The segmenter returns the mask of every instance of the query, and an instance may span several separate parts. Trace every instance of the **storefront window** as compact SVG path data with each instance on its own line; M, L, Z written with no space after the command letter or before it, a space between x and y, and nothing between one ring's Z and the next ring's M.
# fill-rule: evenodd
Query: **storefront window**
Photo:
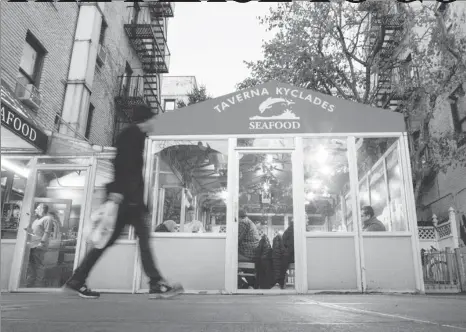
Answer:
M359 200L361 211L362 227L363 231L407 231L408 226L405 210L406 206L404 199L403 182L401 176L401 169L398 156L399 152L399 146L396 138L361 138L357 140L357 152L359 183Z
M77 239L83 216L83 209L85 201L85 185L88 173L85 169L51 169L45 170L37 170L35 194L30 209L31 219L24 223L27 227L23 231L27 232L26 250L21 271L20 287L60 288L72 274L77 245Z
M148 198L153 231L158 232L211 233L224 232L226 223L227 176L227 170L228 140L218 140L214 141L152 141L152 159L149 194Z
M303 140L304 150L304 168L305 190L307 225L307 232L349 232L353 231L353 215L351 205L351 201L349 175L349 168L347 150L347 142L346 138L307 138Z
M16 239L21 215L21 209L23 205L23 200L29 174L30 173L29 164L33 158L27 158L17 159L15 158L1 157L1 204L2 208L1 229L1 239Z
M114 172L113 168L112 159L102 159L97 160L97 168L94 185L93 183L93 188L91 202L91 213L95 211L105 202L107 193L106 185L113 181L114 176ZM128 239L129 235L130 226L126 224L119 238L120 239ZM89 226L90 220L85 220L86 225ZM88 249L92 248L89 245Z

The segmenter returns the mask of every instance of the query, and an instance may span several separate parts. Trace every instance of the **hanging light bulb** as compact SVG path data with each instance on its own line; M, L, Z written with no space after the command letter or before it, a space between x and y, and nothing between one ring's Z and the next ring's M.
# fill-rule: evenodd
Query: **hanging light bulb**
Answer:
M322 181L320 180L313 180L312 182L311 180L311 185L312 189L318 190L321 186L322 185Z
M310 201L311 201L315 198L315 194L312 192L308 192L306 196L306 198Z
M317 161L321 163L325 163L327 161L328 157L328 153L324 146L320 146L316 154Z
M266 183L263 184L263 189L267 192L269 190L270 186L270 184L266 182Z
M321 167L320 171L325 175L330 175L332 173L332 169L328 166L325 166Z

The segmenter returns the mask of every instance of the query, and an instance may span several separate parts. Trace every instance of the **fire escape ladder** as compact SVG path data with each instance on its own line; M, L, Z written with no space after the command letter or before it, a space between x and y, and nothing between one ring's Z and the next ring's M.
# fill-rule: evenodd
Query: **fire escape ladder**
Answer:
M164 37L164 25L159 23L163 18L153 16L153 5L148 6L134 7L128 7L129 11L127 22L129 22L123 26L133 47L142 63L144 72L152 74L159 73L168 73L170 55L166 41Z
M170 18L174 16L174 4L173 2L165 1L151 1L147 3L150 9L152 17L163 17Z
M163 110L162 109L160 104L158 94L159 96L158 76L156 75L145 75L144 78L144 98L150 107L152 111L156 114L161 113L159 112Z
M393 109L398 107L401 101L398 95L394 94L394 84L396 84L396 78L393 76L398 72L390 63L401 40L404 32L404 19L402 15L398 14L386 14L378 12L374 14L372 22L372 31L376 33L374 38L373 36L371 42L373 46L382 41L382 47L377 56L379 72L376 90L376 105L379 107L389 107Z

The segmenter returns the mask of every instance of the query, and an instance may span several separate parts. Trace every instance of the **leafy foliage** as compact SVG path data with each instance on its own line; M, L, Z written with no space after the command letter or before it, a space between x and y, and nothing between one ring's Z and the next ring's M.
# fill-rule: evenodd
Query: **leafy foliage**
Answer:
M392 1L368 0L360 5L338 0L327 3L303 2L281 3L260 19L260 23L276 35L272 40L263 43L263 60L245 63L252 74L237 85L238 90L274 80L314 90L357 102L395 110L404 114L409 135L409 143L416 199L421 197L423 181L433 173L466 164L466 152L457 146L462 134L456 134L451 130L435 131L435 114L443 108L450 112L450 102L465 95L460 85L466 81L466 39L460 27L466 19L466 8L460 4L441 5L437 2L429 2L409 4ZM389 35L394 46L390 48Z
M189 94L188 92L188 104L187 104L182 100L178 100L177 103L177 107L180 108L200 102L213 98L207 93L206 87L203 85L199 87L195 87Z

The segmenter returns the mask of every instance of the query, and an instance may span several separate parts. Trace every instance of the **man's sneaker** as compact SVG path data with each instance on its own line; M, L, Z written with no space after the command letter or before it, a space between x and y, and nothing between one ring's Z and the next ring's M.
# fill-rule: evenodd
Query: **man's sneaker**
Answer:
M181 284L177 283L171 285L166 282L162 281L150 287L149 293L149 297L152 299L157 299L162 298L164 299L171 298L180 294L183 293L184 290Z
M90 299L96 299L100 297L100 293L93 291L86 286L85 284L81 286L76 286L71 283L66 283L64 287L65 292L66 291L70 291L78 293L79 296L83 298Z

